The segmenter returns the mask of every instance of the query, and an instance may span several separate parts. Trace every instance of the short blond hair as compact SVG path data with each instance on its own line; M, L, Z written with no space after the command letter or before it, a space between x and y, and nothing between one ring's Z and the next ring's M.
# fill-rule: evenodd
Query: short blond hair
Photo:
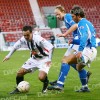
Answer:
M57 9L61 11L62 12L66 13L65 8L63 6L59 5L57 5L55 9Z

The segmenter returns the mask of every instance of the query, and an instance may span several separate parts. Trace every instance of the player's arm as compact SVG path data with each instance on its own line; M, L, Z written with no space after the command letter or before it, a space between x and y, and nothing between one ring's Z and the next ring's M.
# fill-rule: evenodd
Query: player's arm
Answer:
M11 56L15 51L21 47L21 44L24 44L22 43L23 41L23 36L21 39L16 42L10 52L9 52L7 56L5 56L5 59L4 57L3 62L9 60Z
M63 34L57 34L58 37L65 37L69 34L76 30L78 27L78 26L79 25L75 24L73 25Z
M66 36L74 31L78 28L78 26L73 20L71 14L66 14L64 18L64 23L65 21L66 26L68 29L65 33L61 35L62 37L66 37ZM58 36L60 37L60 35Z
M68 44L73 44L80 45L80 39L72 39L68 41Z
M3 60L3 62L9 60L11 55L17 50L14 48L12 48L12 49L9 53Z

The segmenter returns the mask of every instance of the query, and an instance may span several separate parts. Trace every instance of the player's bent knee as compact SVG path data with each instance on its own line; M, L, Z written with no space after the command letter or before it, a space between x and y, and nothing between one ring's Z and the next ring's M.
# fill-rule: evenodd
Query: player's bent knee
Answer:
M80 66L77 65L76 67L77 71L81 71Z
M81 71L85 66L86 65L77 64L76 69L78 70L76 71Z
M68 58L67 56L62 59L62 63L69 63L70 62L70 58Z
M77 71L80 71L80 68L76 67Z
M40 76L38 77L40 81L43 81L45 79L44 76Z
M17 72L17 76L22 76L26 74L27 72L27 70L23 68L21 69Z
M45 72L40 72L39 75L39 77L38 77L40 81L43 81L47 75Z

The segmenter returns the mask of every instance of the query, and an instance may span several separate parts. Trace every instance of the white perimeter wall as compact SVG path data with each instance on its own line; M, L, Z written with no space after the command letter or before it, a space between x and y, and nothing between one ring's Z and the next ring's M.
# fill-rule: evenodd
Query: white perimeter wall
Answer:
M3 49L5 45L5 42L1 31L0 36L0 50L4 50Z

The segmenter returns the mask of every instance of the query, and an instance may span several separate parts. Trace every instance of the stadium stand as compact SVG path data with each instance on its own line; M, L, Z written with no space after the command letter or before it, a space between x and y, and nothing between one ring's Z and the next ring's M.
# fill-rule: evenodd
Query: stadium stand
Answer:
M100 1L98 0L87 0L89 1L85 0L38 0L38 2L40 9L43 7L52 6L61 5L65 7L66 11L66 12L70 12L70 8L71 9L73 5L79 5L83 7L85 12L86 12L86 18L91 21L94 25L96 29L97 33L100 33L100 10L98 5L100 5Z
M23 36L22 32L18 33L11 34L13 33L3 34L3 35L5 42L6 47L7 46L11 46L19 39Z
M0 27L2 32L16 31L20 31L24 25L34 25L35 23L34 18L29 2L29 0L14 0L16 1L12 0L0 0Z
M20 31L21 31L23 26L26 25L32 25L32 26L36 25L36 23L34 19L35 14L32 13L32 6L31 8L29 0L0 0L0 31L5 32L1 34L3 34L3 36L6 46L9 46L14 44L22 35ZM98 0L67 0L37 0L40 10L41 11L42 11L41 7L48 7L53 6L53 7L57 5L61 5L65 7L66 11L66 12L70 12L70 8L71 9L73 5L78 5L82 6L86 14L86 18L91 21L94 25L96 29L98 39L99 37L100 39L100 10L98 5L100 5L100 1ZM51 31L51 28L49 31L44 28L45 29L41 30L41 36L49 40L51 35L55 33ZM62 27L60 30L62 33L66 32L67 29ZM71 34L67 36L67 40L69 38L72 38L72 36ZM9 32L13 32L13 34L11 33ZM8 32L8 33L4 33L6 32Z
M47 40L50 40L50 38L53 34L52 30L42 30L44 29L40 30L41 34L41 36Z
M23 36L22 32L21 31L19 32L11 32L3 33L3 35L6 47L7 46L11 46L19 39ZM50 38L53 34L52 30L50 29L40 29L40 32L41 36L47 40L50 40ZM34 32L34 31L33 30L33 32Z
M21 33L17 34L19 33L12 34L8 33L10 34L4 34L4 38L6 42L15 42L23 36Z
M30 25L34 25L35 23L34 18L29 2L29 0L7 0L9 1L5 0L0 0L0 23L1 23L0 25L1 31L5 32L8 31L6 32L13 31L17 31L21 30L22 26L27 24ZM69 12L73 5L77 4L78 5L82 6L84 9L85 10L87 19L89 19L94 25L97 31L97 33L100 33L100 15L99 17L100 13L100 10L98 5L100 5L100 4L99 0L89 0L86 4L87 0L69 0L71 1L64 0L58 1L60 0L37 0L40 8L42 7L49 6L55 6L60 4L64 6L65 7L67 12Z

